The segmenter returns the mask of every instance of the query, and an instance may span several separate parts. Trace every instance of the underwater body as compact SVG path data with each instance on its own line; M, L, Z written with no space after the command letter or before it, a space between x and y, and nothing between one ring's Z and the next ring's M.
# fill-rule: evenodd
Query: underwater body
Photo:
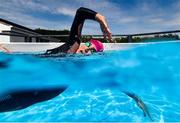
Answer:
M98 53L86 56L82 55L67 55L65 58L60 56L43 58L36 55L28 54L0 54L0 120L2 122L8 121L19 122L27 121L36 122L61 122L76 122L80 121L85 122L149 122L153 121L158 122L179 122L180 110L180 91L179 93L180 85L179 81L180 79L180 52L180 42L168 42L166 43L161 43L149 44L138 47L131 48L127 50L111 51L107 51L103 53Z

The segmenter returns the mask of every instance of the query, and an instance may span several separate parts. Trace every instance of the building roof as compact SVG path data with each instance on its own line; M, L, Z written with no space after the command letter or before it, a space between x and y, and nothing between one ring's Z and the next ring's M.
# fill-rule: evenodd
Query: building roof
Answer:
M22 29L26 30L36 33L38 32L36 32L32 29L28 28L24 26L22 26L18 24L14 23L4 19L0 18L0 22L6 23L6 24L14 26Z
M32 32L39 36L43 36L41 37L39 38L41 39L48 40L57 42L60 40L52 37L47 36L49 37L45 36L44 38L43 35L39 33L38 33L34 30L26 27L12 22L4 19L0 18L0 23L5 23L5 24L13 26L15 28L19 28L24 30L25 31L26 30L31 32L32 34ZM10 33L14 33L13 31L4 31ZM18 34L18 32L15 32L16 33L14 34Z

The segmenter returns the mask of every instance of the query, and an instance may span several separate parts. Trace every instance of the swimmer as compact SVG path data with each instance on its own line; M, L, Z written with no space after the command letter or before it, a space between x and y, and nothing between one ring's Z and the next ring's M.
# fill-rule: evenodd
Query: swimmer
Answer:
M45 55L51 54L64 53L77 53L90 54L94 52L102 52L104 49L103 45L100 41L93 39L92 39L84 44L80 46L81 42L80 37L81 39L81 33L84 22L88 19L96 21L100 24L100 27L103 33L104 38L108 38L109 41L112 42L112 37L111 32L106 21L105 17L102 15L92 10L86 8L80 7L76 12L76 14L73 23L71 27L70 33L68 41L64 44L56 48L52 49L46 51Z

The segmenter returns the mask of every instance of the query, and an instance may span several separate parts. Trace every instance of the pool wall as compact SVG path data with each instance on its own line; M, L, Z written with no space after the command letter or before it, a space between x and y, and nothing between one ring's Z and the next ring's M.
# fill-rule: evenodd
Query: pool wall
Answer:
M47 49L51 49L59 46L63 44L64 43L3 43L5 44L1 44L12 52L27 52L25 53L32 52L30 53L35 52L43 52L47 50ZM132 47L145 45L145 43L106 43L104 44L104 48L107 52L107 50L123 50L128 49Z
M1 44L12 52L22 52L26 53L30 52L28 53L39 52L43 52L47 50L48 49L52 49L59 46L63 44L64 43L3 43ZM112 50L124 50L135 47L143 46L149 44L161 43L174 42L179 42L180 40L176 40L178 41L166 41L156 42L140 43L104 43L104 47L105 51Z

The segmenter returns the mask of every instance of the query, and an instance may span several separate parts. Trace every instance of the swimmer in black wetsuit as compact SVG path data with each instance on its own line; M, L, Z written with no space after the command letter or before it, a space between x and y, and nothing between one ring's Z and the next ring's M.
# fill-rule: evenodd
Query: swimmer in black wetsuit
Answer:
M82 45L80 46L81 41L80 40L82 28L85 20L88 19L93 20L99 22L101 29L105 38L108 38L111 43L112 41L112 37L111 32L108 26L104 16L92 10L86 8L80 7L76 12L76 14L73 23L71 27L69 38L69 39L66 43L59 47L53 49L47 50L45 54L49 54L64 53L81 53L85 54L95 52L99 52L103 51L103 45L100 41L91 39L90 41L85 43L85 45Z

